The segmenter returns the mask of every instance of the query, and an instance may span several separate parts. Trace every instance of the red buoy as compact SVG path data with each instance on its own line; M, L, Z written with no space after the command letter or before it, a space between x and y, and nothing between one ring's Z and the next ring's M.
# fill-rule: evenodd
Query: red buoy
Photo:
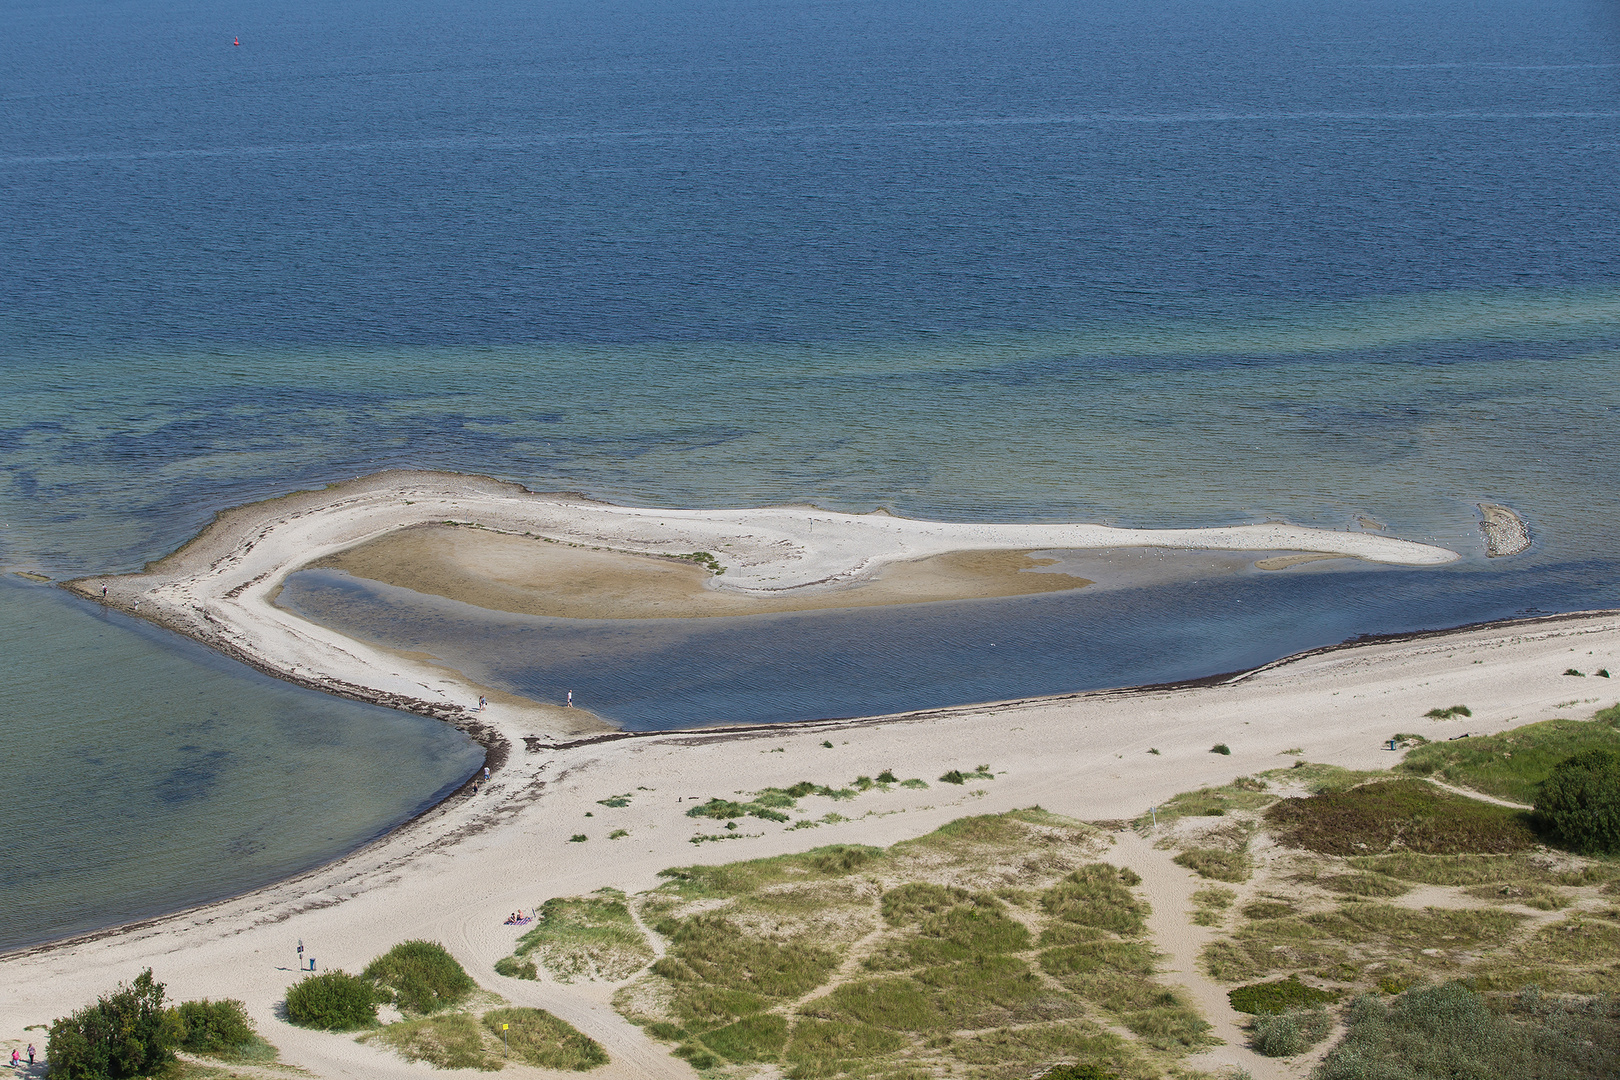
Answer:
M240 46L239 37L233 39L233 46Z

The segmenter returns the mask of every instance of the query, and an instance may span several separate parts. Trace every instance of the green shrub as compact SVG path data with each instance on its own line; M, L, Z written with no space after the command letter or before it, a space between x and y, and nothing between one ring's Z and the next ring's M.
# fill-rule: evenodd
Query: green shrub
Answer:
M147 968L130 984L122 984L113 992L67 1017L54 1020L48 1033L47 1052L51 1075L69 1080L119 1080L126 1077L145 1076L162 1069L175 1060L174 1052L184 1037L179 1011L164 1006L164 988Z
M1339 999L1339 993L1314 988L1302 983L1295 974L1284 979L1238 987L1228 992L1228 998L1234 1010L1253 1015L1280 1014L1333 1002Z
M216 1055L236 1053L254 1041L256 1033L242 1001L230 999L214 1002L207 999L182 1003L178 1010L183 1028L182 1048L191 1052Z
M1231 751L1228 745L1223 743L1216 743L1209 752L1225 756L1229 756Z
M1268 1057L1292 1057L1304 1052L1323 1040L1332 1028L1331 1020L1323 1009L1318 1008L1260 1015L1253 1023L1251 1033L1251 1044L1255 1050Z
M938 781L957 785L961 785L965 783L966 778L962 772L953 769L940 776Z
M476 986L475 982L443 946L437 943L417 940L400 943L371 962L362 975L374 981L400 1008L419 1014L427 1014L458 1003L466 998Z
M1557 765L1542 786L1535 803L1536 811L1570 847L1585 854L1620 853L1620 751L1594 748L1570 756Z
M367 979L337 970L307 977L289 989L286 996L287 1017L293 1024L327 1030L349 1030L371 1026L376 1020L378 993L375 984Z
M535 961L528 959L520 959L515 956L506 956L495 962L494 969L497 974L508 977L530 980L538 980L538 970Z

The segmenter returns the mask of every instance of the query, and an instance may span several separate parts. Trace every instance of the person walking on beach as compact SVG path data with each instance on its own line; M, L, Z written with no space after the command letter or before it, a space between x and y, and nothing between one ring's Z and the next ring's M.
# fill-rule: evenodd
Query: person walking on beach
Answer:
M13 1048L11 1055L11 1063L14 1070L19 1068L20 1055L17 1049Z
M486 698L481 695L479 699L479 703L478 707L479 711L484 711L486 704Z
M572 707L572 691L568 689L566 703L567 707Z
M30 1043L27 1048L28 1061L31 1067L34 1065L36 1052L34 1045Z

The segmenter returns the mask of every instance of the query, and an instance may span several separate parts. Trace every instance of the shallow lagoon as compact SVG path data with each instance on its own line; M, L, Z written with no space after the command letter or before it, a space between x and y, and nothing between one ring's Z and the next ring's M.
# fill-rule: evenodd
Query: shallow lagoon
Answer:
M177 636L52 589L0 580L0 701L7 703L0 729L0 760L7 762L7 779L0 787L0 886L0 950L83 932L233 895L344 855L428 807L463 783L483 761L483 748L442 722L338 699L272 679Z

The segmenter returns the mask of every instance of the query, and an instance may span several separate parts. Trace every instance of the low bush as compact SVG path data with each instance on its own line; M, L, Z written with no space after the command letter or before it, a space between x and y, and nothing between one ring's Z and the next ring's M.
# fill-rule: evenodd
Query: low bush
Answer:
M1613 1036L1620 1011L1613 999L1549 1000L1532 991L1493 1003L1459 983L1410 989L1387 1001L1370 994L1357 999L1349 1010L1349 1034L1328 1055L1315 1075L1316 1080L1451 1080L1458 1078L1558 1078L1562 1080L1610 1080L1620 1073L1620 1049Z
M1348 790L1280 800L1265 812L1281 843L1330 855L1352 856L1376 854L1398 846L1421 854L1503 854L1534 848L1538 843L1528 813L1444 792L1421 780L1393 780L1365 784Z
M497 974L508 977L534 981L538 979L538 971L536 963L532 960L526 959L520 959L514 956L508 956L496 961L494 968Z
M51 1076L75 1080L120 1080L127 1077L147 1076L163 1069L175 1060L174 1051L183 1041L183 1027L178 1010L164 1006L164 985L155 981L151 969L146 969L130 984L122 984L114 991L68 1017L54 1020L48 1033L47 1052Z
M372 1026L376 1021L378 994L375 984L368 979L337 970L307 977L289 989L286 996L287 1019L300 1026L329 1030L350 1030Z
M1209 752L1225 756L1229 756L1231 751L1228 745L1223 743L1216 743Z
M419 1014L427 1014L460 1003L476 988L476 983L442 945L432 942L416 940L400 943L371 962L363 972L364 978L373 980L387 997L402 1009Z
M1292 1057L1303 1053L1323 1040L1331 1030L1332 1022L1325 1010L1317 1008L1259 1015L1253 1023L1251 1031L1251 1044L1256 1051L1268 1057Z
M1338 1000L1338 993L1309 986L1301 982L1295 974L1284 979L1238 987L1228 992L1228 998L1234 1010L1253 1015L1282 1014L1327 1004Z
M1454 705L1447 708L1437 708L1431 709L1424 715L1428 718L1442 720L1450 719L1458 716L1465 717L1472 717L1472 711L1465 705Z
M178 1010L183 1029L182 1048L195 1053L217 1055L239 1053L254 1042L256 1033L242 1001L231 999L212 1001L204 999L182 1003Z
M1536 797L1535 810L1569 847L1586 854L1604 854L1620 852L1620 751L1592 747L1570 756L1555 766Z

